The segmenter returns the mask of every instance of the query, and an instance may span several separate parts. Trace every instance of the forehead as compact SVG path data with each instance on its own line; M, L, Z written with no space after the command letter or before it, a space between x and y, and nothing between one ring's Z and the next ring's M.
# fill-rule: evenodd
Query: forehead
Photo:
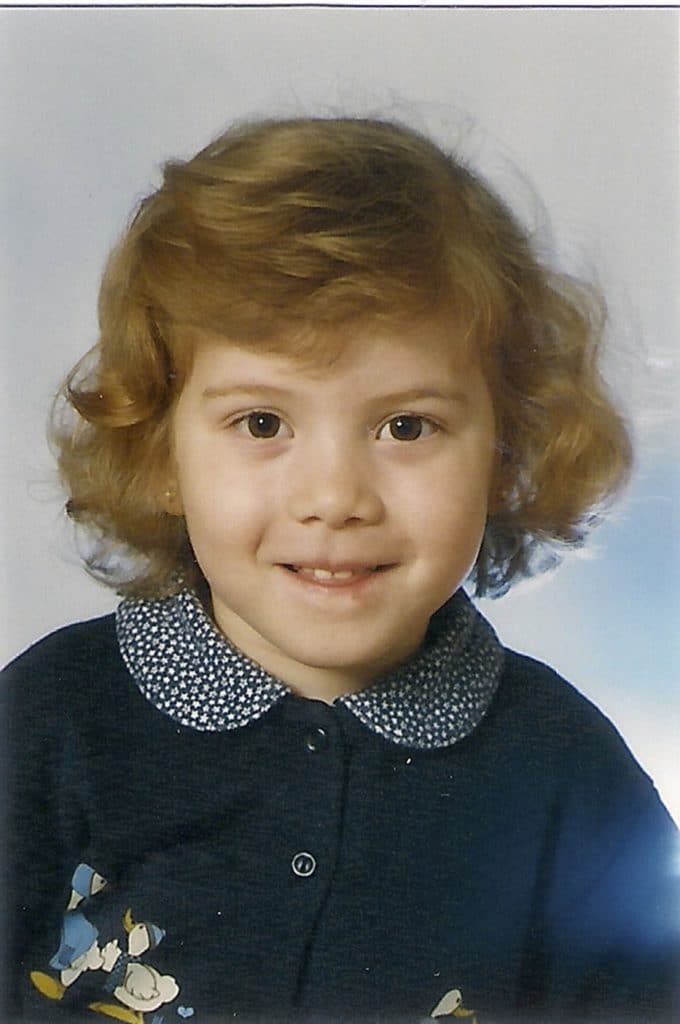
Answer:
M335 328L317 328L306 325L247 342L222 333L196 328L192 329L189 340L193 355L191 376L210 374L229 367L232 372L238 369L257 368L259 372L324 380L354 371L395 373L399 371L448 372L459 375L479 364L468 333L461 329L452 317L437 317L396 324L379 321L350 324Z

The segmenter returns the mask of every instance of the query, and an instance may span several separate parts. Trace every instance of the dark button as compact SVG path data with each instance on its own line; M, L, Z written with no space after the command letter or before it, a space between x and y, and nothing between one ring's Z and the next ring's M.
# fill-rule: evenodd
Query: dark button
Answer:
M308 877L312 875L316 869L316 861L313 855L305 850L296 854L293 858L291 864L292 869L295 875L299 877Z
M327 733L324 729L319 727L306 732L305 737L305 746L308 751L314 753L320 752L326 749L328 745L328 737Z

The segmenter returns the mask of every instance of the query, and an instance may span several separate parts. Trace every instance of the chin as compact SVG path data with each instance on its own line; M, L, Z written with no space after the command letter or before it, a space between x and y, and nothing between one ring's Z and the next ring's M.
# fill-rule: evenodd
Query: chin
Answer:
M341 652L327 650L301 651L292 654L295 660L309 668L332 674L344 675L362 686L368 685L375 679L389 671L396 664L385 658L384 653L370 652L350 652L345 646Z
M307 667L329 672L343 672L370 673L371 660L364 657L351 657L346 650L341 653L317 650L312 651L302 650L295 652L291 652L291 656L294 660Z

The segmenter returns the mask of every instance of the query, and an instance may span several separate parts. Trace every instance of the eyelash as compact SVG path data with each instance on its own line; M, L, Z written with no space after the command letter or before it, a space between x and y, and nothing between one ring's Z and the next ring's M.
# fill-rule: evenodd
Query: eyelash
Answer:
M431 436L439 431L439 425L427 417L415 414L402 413L391 417L381 425L376 435L379 440L390 440L400 443L407 443ZM287 425L279 415L263 410L255 410L235 420L231 425L241 433L245 433L254 440L273 440L280 437L280 428ZM395 431L400 429L399 424L415 427L415 436L400 437L396 436ZM252 428L258 419L266 422L260 425L260 429L264 428L264 433L255 433ZM391 434L390 438L382 438L383 431L389 428ZM267 426L274 431L267 433ZM286 436L293 436L288 427L289 432Z
M264 410L255 410L240 417L236 420L232 422L231 426L235 428L240 432L246 434L253 440L272 440L278 438L280 427L286 425L281 417L274 413ZM275 421L277 427L274 433L266 433L261 434L253 433L251 427L257 419ZM290 432L287 436L293 436Z
M427 417L416 414L403 413L390 417L380 428L377 435L379 440L385 428L390 428L391 437L387 439L403 443L413 442L422 438L431 436L439 431L439 425ZM393 428L400 423L416 424L418 430L415 437L396 437Z

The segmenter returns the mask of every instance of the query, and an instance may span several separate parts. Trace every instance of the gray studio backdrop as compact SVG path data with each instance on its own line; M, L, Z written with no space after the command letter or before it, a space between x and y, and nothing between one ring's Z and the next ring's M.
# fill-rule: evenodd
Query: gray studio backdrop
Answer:
M137 199L156 183L162 159L188 155L234 118L252 114L363 113L396 115L461 149L542 232L543 243L566 269L596 274L608 291L612 313L611 377L635 423L639 451L635 479L616 516L600 530L585 557L573 558L552 578L522 587L497 603L481 603L506 642L550 662L611 715L679 818L680 792L675 763L680 715L680 616L678 358L679 198L677 79L678 12L671 10L564 10L243 8L219 9L0 10L1 198L0 288L4 401L2 472L2 656L5 661L40 635L64 623L111 610L116 598L82 573L64 519L43 428L50 397L66 370L96 338L95 297L103 260ZM550 228L532 190L537 190L550 214Z

